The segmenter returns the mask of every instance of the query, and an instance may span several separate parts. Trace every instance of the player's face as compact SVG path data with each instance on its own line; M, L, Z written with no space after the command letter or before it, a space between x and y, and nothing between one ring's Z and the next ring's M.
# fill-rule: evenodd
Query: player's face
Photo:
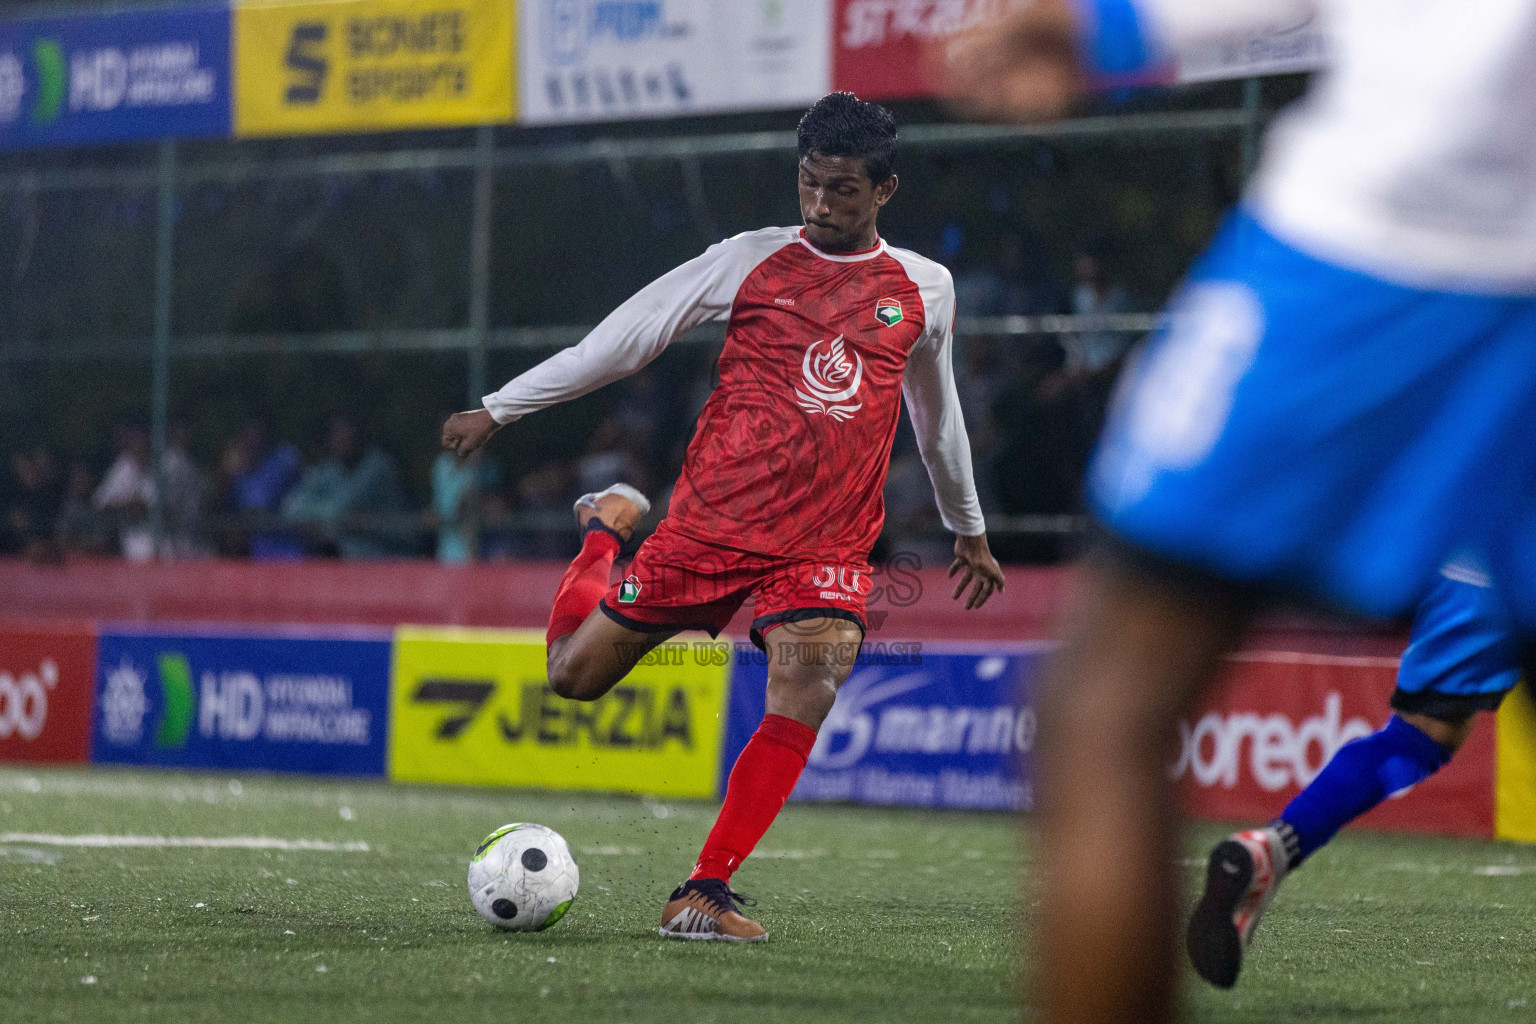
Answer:
M895 192L898 180L894 174L878 185L871 181L862 159L855 157L829 157L813 152L800 161L798 177L799 197L807 240L819 248L831 252L847 252L870 248L876 241L876 218L879 210Z

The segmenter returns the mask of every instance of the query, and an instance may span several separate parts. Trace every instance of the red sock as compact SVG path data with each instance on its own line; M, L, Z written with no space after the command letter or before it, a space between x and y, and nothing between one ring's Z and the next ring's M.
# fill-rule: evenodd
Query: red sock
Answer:
M620 542L613 534L601 529L591 529L585 535L582 549L563 576L554 599L546 640L547 644L576 630L592 611L609 588L609 578L613 562L620 549Z
M725 801L690 878L717 878L728 881L771 825L796 784L816 739L816 731L799 721L769 713L764 719L742 752L730 773Z

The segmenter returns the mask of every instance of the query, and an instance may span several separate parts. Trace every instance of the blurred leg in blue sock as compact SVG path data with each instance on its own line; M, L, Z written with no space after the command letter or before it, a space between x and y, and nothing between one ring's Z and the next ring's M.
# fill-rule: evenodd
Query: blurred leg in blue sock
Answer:
M1346 824L1370 810L1392 794L1423 781L1449 761L1460 741L1449 747L1400 716L1394 715L1385 727L1375 733L1344 745L1310 784L1290 802L1273 825L1282 833L1290 858L1290 867L1295 867L1332 838ZM1430 728L1443 735L1456 729L1457 723L1437 723L1441 728Z

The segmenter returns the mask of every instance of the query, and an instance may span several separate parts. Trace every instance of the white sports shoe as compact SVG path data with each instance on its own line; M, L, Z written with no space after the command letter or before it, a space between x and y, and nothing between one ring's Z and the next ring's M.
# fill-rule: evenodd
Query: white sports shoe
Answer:
M650 511L651 503L639 490L625 483L617 483L602 491L585 494L574 503L573 510L579 527L584 531L594 517L605 527L623 540L628 540L643 517Z
M1205 891L1189 922L1187 935L1188 953L1197 973L1212 985L1228 989L1235 984L1246 951L1259 922L1289 869L1289 856L1283 839L1273 827L1234 833L1215 847L1209 858Z

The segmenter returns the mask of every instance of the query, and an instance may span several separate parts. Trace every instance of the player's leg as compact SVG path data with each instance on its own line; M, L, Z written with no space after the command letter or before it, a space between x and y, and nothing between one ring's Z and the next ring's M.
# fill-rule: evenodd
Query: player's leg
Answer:
M639 631L629 628L598 612L595 607L573 633L557 638L548 645L547 674L551 688L558 696L579 701L595 701L605 695L635 667L646 653L675 635L678 629Z
M1220 658L1239 638L1250 605L1244 594L1208 580L1163 573L1108 549L1090 558L1082 574L1080 593L1067 618L1063 646L1038 695L1036 822L1041 901L1036 917L1035 998L1048 1021L1161 1021L1179 977L1175 959L1177 811L1165 768L1173 759L1177 720L1213 678Z
M769 666L765 717L731 769L723 806L705 842L691 877L674 891L663 911L662 936L688 938L720 938L738 941L760 941L768 937L765 928L739 913L740 900L729 887L730 879L777 817L805 767L818 731L855 662L863 637L862 624L847 619L816 617L786 623L764 637Z
M1520 649L1505 602L1479 570L1458 562L1447 567L1418 608L1410 643L1402 658L1392 705L1397 714L1379 731L1346 744L1268 827L1237 833L1217 845L1210 855L1205 890L1188 925L1188 947L1192 963L1203 979L1222 988L1234 985L1253 934L1282 881L1346 825L1400 790L1423 781L1449 762L1471 733L1478 711L1494 711L1520 678Z
M1444 719L1410 713L1394 716L1382 730L1345 745L1270 826L1234 833L1214 847L1208 859L1205 887L1187 926L1187 944L1191 963L1202 979L1222 989L1234 986L1257 927L1285 878L1347 823L1371 810L1393 793L1424 780L1449 762L1476 724L1473 715Z
M1487 489L1503 461L1534 472L1527 428L1536 368L1529 332L1536 324L1536 305L1486 297L1414 290L1326 264L1276 239L1249 215L1238 212L1172 304L1169 326L1136 357L1107 424L1089 480L1093 512L1122 543L1235 582L1278 584L1309 590L1368 614L1397 615L1428 588L1436 565L1463 540L1480 541L1498 500ZM1044 870L1037 985L1046 1021L1167 1021L1177 980L1172 786L1157 754L1173 737L1169 711L1208 681L1230 611L1176 598L1105 576L1102 568L1090 576L1091 594L1074 623L1073 640L1051 677L1040 724L1046 750L1037 763ZM1166 617L1158 636L1145 627Z
M646 652L672 635L668 630L639 631L598 613L597 606L608 589L612 565L623 543L629 539L650 506L649 501L633 488L618 483L604 491L583 496L574 507L579 528L583 529L583 546L562 579L555 595L547 635L547 674L552 689L561 697L594 701L606 693L634 667Z

